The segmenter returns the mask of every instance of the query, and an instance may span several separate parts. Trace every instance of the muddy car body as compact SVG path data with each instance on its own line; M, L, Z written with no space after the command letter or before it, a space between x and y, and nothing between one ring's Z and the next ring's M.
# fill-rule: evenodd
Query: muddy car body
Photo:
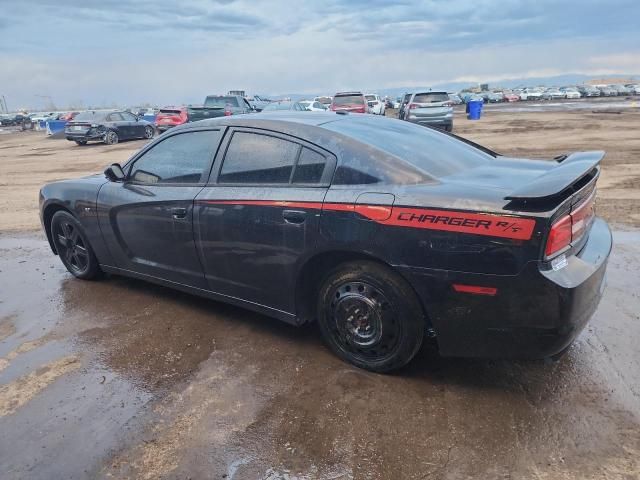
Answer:
M41 219L52 248L76 277L91 278L102 271L131 276L249 308L297 325L315 319L332 351L356 365L375 371L389 371L410 361L426 334L436 337L441 354L451 356L542 358L559 354L573 342L599 303L612 238L606 223L594 216L593 205L602 152L577 153L548 161L508 158L444 132L378 116L323 113L274 112L253 116L230 117L178 126L144 147L123 166L113 165L102 175L47 184L40 192Z

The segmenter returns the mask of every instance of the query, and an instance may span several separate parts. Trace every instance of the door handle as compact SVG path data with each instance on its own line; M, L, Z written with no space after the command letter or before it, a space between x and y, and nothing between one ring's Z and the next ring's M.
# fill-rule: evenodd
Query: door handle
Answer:
M284 219L286 223L296 224L300 224L304 223L306 219L306 215L307 215L305 211L295 210L284 210L282 214Z
M175 219L185 219L187 215L187 209L185 208L172 208L171 211L172 217Z

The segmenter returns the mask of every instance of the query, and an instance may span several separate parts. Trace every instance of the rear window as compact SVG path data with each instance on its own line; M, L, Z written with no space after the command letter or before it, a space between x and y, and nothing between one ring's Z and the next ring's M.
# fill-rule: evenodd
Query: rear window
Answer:
M340 96L335 96L333 101L334 105L364 105L364 97L361 95L342 95Z
M207 107L221 107L223 108L227 106L238 107L240 106L237 97L233 96L222 96L216 97L212 96L206 98L204 106Z
M420 93L416 94L413 101L416 103L434 103L445 102L449 101L449 97L447 93L437 92L429 92L427 93Z
M407 122L393 121L395 120L372 122L352 117L347 121L338 121L325 124L323 128L343 134L395 156L414 166L428 175L436 178L451 175L483 165L493 159L491 155L449 135Z
M162 109L158 112L161 114L174 115L178 115L182 112L179 110L166 109Z
M74 117L74 121L97 121L102 120L105 118L106 114L105 112L81 112Z

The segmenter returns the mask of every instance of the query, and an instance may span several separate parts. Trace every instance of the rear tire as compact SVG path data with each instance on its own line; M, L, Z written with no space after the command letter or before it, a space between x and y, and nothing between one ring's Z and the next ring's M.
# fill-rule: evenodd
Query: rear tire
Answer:
M58 211L52 217L50 229L51 237L57 252L68 271L73 275L78 278L87 280L96 278L102 275L102 271L91 246L81 225L75 217L66 211Z
M146 126L145 129L144 139L152 139L154 136L154 132L155 134L154 128L150 126Z
M113 145L118 143L119 139L118 135L115 131L111 130L109 130L105 135L104 139L104 143L108 145Z
M320 329L324 339L334 353L357 367L376 372L388 372L404 366L416 355L423 341L425 326L423 311L415 294L405 280L386 266L370 261L355 261L340 265L328 274L322 284L318 294L317 315Z

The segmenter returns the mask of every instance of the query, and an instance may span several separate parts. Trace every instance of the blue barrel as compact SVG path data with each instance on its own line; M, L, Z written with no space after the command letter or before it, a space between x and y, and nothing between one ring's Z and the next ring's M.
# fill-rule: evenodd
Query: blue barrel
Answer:
M479 100L468 101L468 113L467 118L470 120L479 120L481 117L482 109L483 105L483 101Z

